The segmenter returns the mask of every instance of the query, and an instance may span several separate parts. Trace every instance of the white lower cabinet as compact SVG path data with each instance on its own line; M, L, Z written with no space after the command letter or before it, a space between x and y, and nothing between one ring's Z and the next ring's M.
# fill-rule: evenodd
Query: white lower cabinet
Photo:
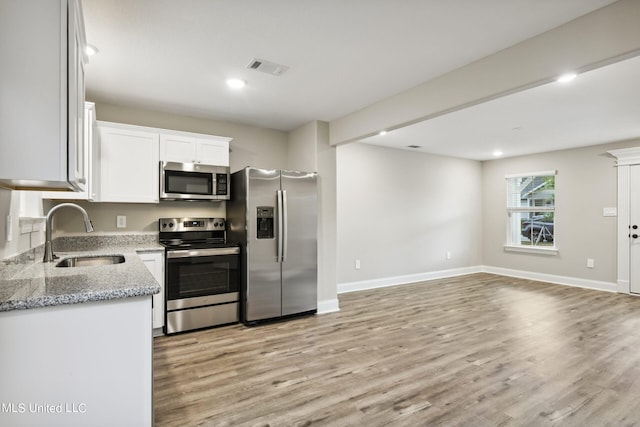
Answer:
M130 126L104 122L98 122L99 145L97 182L93 184L98 188L94 201L103 202L148 203L159 203L159 137L157 133L139 130Z
M147 252L137 252L140 258L159 284L161 289L158 294L153 295L153 308L152 312L153 316L153 330L161 330L164 326L165 297L164 294L164 251L160 250L161 251Z
M0 367L0 425L16 427L85 426L153 426L152 386L153 382L153 348L151 322L151 296L140 296L113 300L0 312L0 335L3 345Z

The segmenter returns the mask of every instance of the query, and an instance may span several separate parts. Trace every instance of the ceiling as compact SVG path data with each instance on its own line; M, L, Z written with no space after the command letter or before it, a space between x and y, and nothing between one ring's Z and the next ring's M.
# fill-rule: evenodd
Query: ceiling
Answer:
M82 0L88 41L99 49L86 68L87 99L96 101L288 131L313 120L331 121L553 28L615 1L611 0L442 0L269 0ZM632 124L631 116L639 117L637 77L640 73L640 61L634 59L580 75L574 82L562 87L555 83L528 90L365 140L366 142L400 148L418 144L426 152L481 160L489 158L497 148L509 156L558 148L562 144L581 146L640 136L640 129ZM254 57L289 66L289 70L277 77L246 68ZM230 77L241 78L248 83L241 91L229 89L224 82ZM630 88L619 82L636 82Z
M373 136L360 141L372 144L477 160L486 160L498 157L508 157L627 140L640 137L640 56L578 75L575 80L566 83L554 82L493 100L380 135Z

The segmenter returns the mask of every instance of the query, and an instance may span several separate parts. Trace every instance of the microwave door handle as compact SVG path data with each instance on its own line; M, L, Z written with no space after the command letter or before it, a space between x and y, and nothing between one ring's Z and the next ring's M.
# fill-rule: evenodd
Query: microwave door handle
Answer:
M282 216L283 208L282 191L277 189L276 193L277 197L277 229L278 227L277 236L277 258L276 262L280 263L282 262L283 248L283 214Z
M288 248L287 240L288 242L288 209L287 194L286 190L282 190L282 204L283 206L282 213L283 230L282 237L282 262L286 262L287 258Z

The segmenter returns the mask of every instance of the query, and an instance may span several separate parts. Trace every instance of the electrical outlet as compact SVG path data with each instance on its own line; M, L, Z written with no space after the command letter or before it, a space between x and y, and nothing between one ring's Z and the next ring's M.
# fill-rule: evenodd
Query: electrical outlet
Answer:
M358 270L361 268L361 263L360 259L356 259L355 262L355 269Z
M594 259L589 259L591 258L587 259L587 268L593 268L595 267L595 263Z
M126 216L122 216L121 215L117 216L117 222L116 224L117 228L126 228Z
M449 260L450 260L452 256L450 251L446 251L446 259Z

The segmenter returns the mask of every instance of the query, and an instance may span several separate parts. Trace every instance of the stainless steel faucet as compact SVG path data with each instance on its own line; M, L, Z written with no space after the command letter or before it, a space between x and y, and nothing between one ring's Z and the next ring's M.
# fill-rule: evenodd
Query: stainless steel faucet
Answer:
M45 242L45 248L43 262L52 262L55 257L52 248L52 222L54 214L61 208L66 207L73 207L77 209L82 213L87 233L94 231L93 226L85 209L74 203L63 203L53 207L48 213L46 217Z

